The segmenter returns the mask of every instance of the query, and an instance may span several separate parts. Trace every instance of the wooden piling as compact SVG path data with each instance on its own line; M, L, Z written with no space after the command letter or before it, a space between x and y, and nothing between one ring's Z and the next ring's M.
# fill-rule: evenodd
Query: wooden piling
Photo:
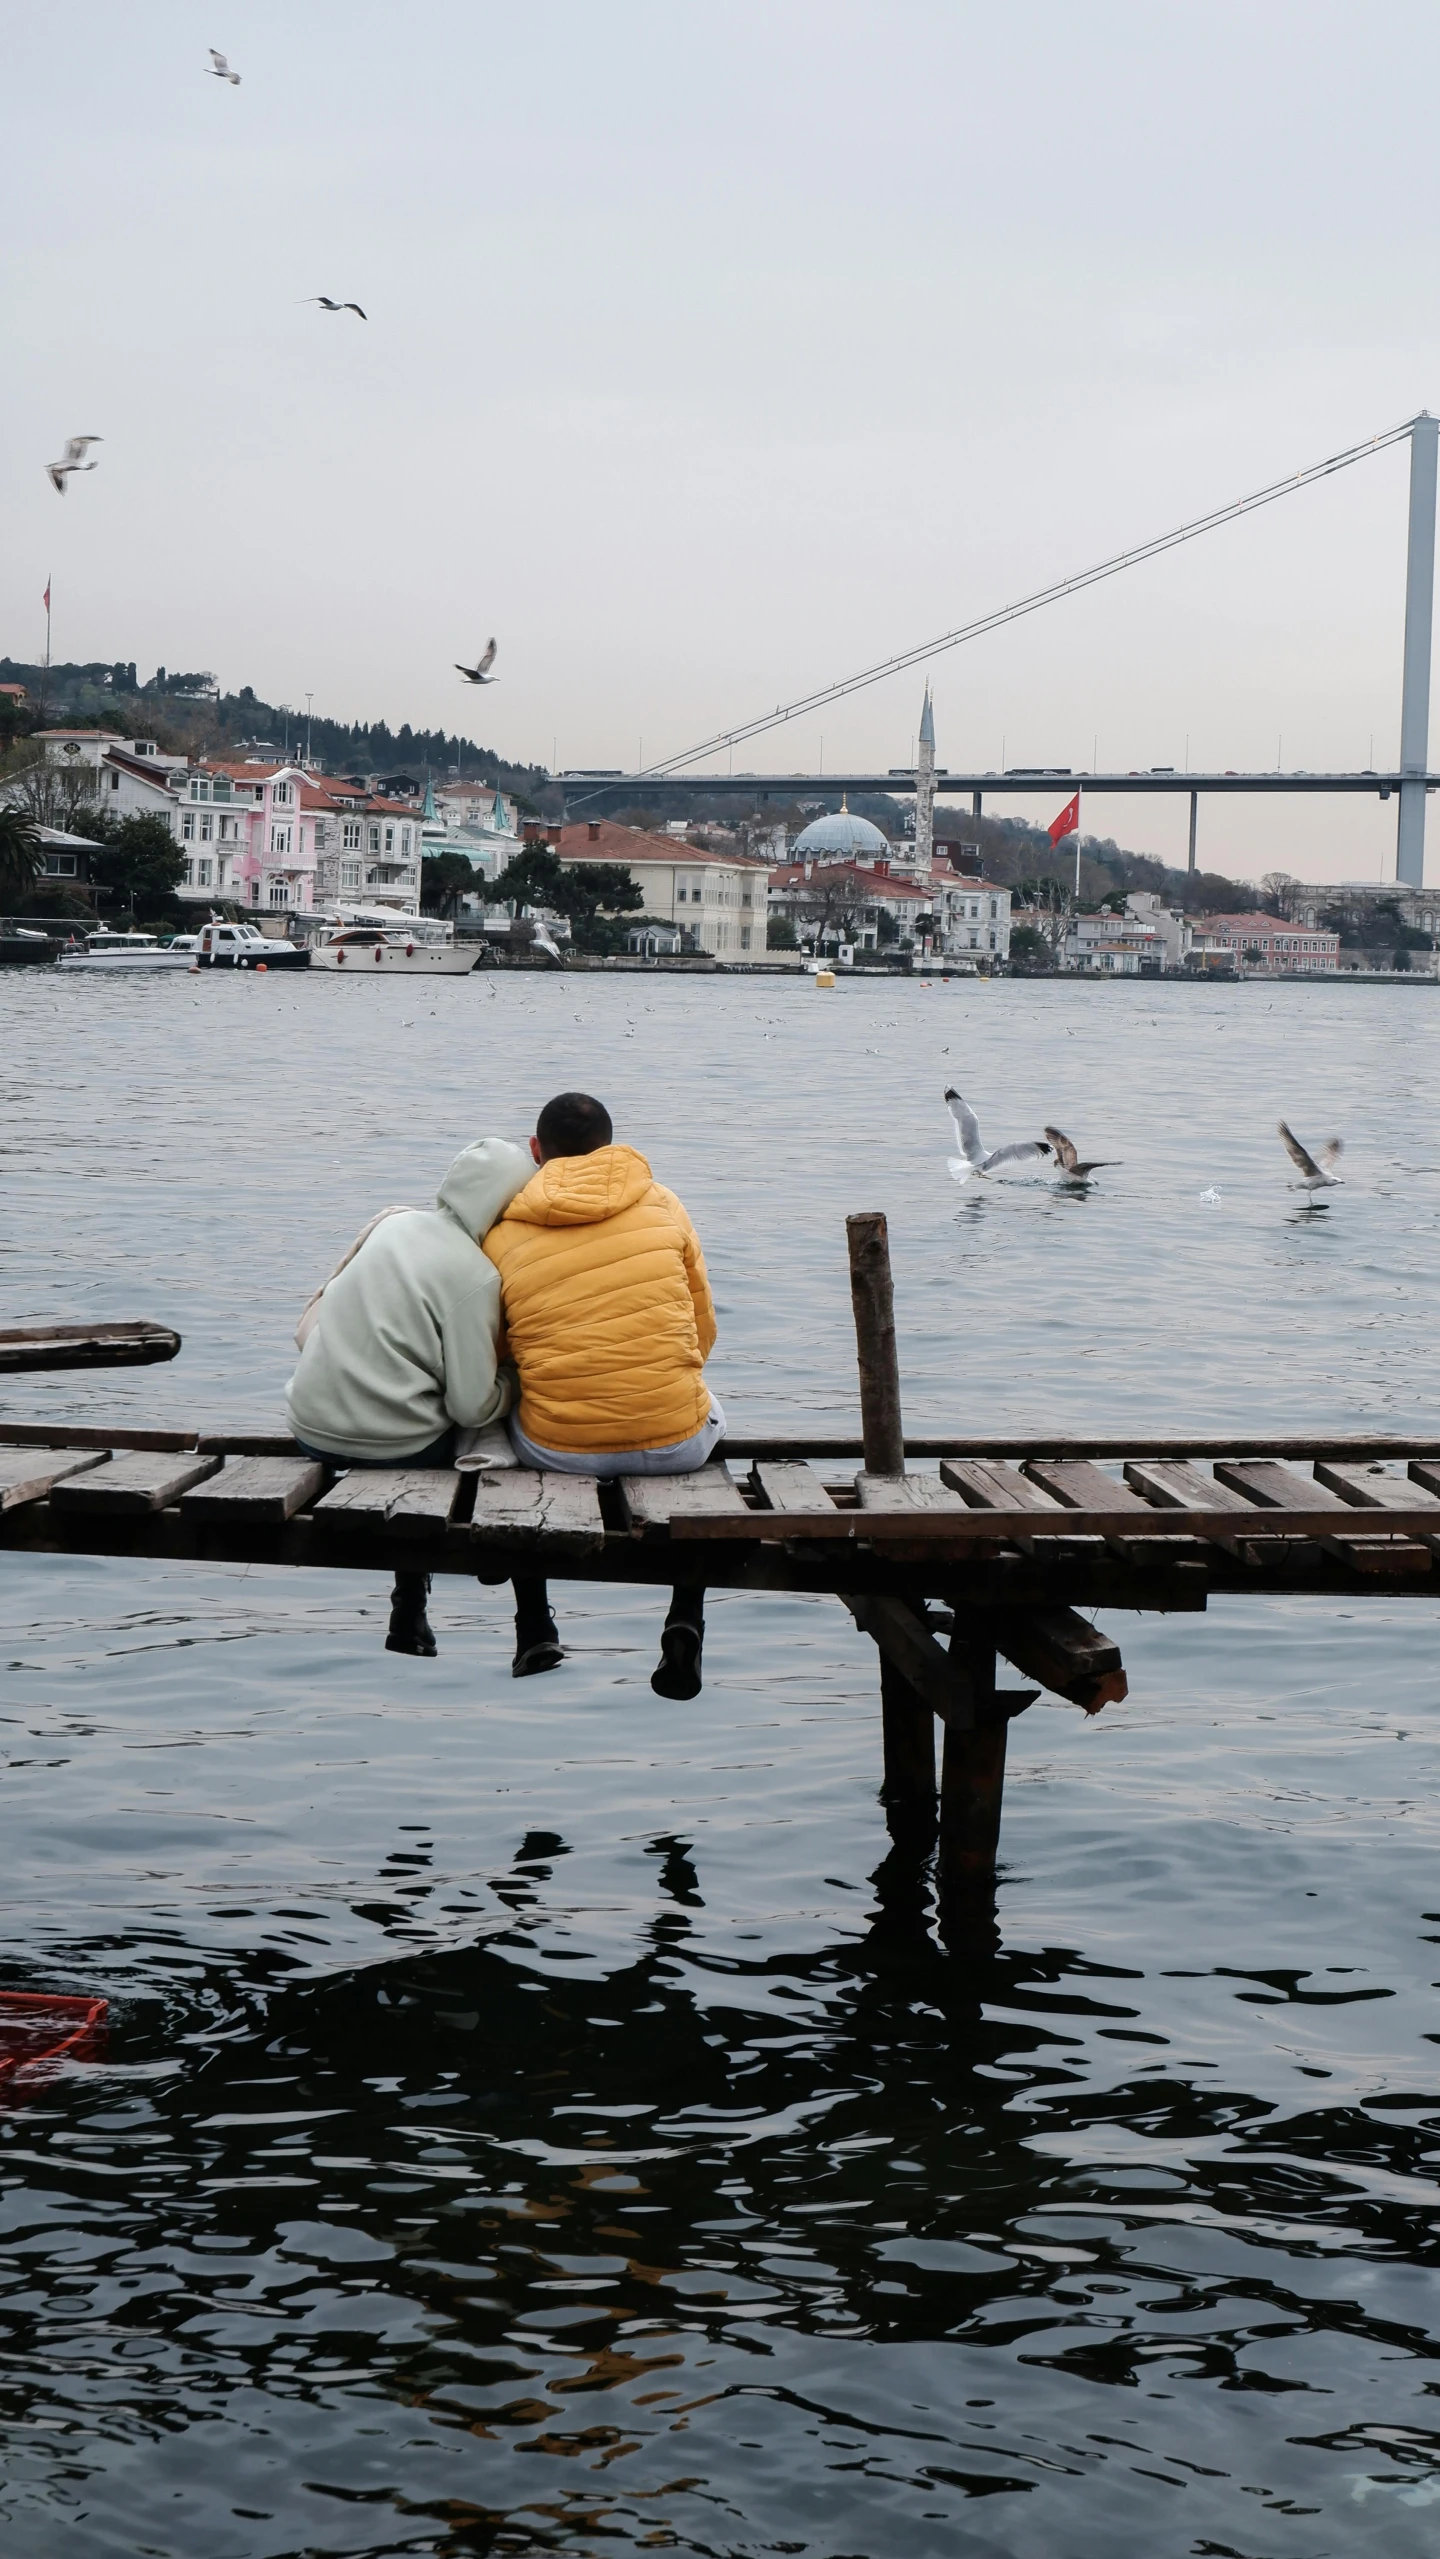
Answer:
M973 1694L975 1719L969 1728L946 1725L939 1810L939 1878L942 1904L970 1910L988 1905L993 1897L1001 1820L1009 1718L1004 1701L996 1699L996 1647L987 1636L956 1626L950 1649L963 1655Z
M859 1375L864 1465L871 1475L904 1476L905 1456L887 1222L882 1211L848 1215L846 1223ZM934 1711L882 1643L881 1672L884 1777L882 1794L889 1828L896 1841L928 1848L934 1834L936 1795Z

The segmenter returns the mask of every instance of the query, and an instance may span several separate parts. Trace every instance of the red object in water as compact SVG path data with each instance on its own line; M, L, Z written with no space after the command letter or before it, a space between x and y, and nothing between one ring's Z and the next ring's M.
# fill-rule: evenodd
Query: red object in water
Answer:
M0 1991L0 2092L9 2093L16 2076L38 2064L90 2056L106 2021L108 2003L99 1997Z

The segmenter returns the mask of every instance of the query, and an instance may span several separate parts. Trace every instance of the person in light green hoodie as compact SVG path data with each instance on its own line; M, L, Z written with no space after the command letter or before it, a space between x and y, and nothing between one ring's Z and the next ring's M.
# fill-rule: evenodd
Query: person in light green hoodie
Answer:
M499 1421L511 1407L514 1377L498 1363L502 1319L500 1278L480 1241L535 1172L529 1151L496 1137L466 1147L448 1169L433 1210L390 1209L371 1222L303 1313L296 1337L301 1357L285 1392L294 1436L307 1453L354 1466L442 1465L452 1461L456 1433ZM544 1583L517 1583L517 1671L550 1668L562 1657ZM387 1649L433 1657L437 1647L427 1616L428 1575L396 1573Z

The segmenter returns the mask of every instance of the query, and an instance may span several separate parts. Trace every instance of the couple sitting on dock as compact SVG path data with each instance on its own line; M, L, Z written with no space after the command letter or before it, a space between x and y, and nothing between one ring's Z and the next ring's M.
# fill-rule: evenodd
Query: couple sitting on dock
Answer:
M717 1327L700 1242L683 1207L634 1149L614 1144L610 1113L588 1094L564 1093L543 1108L527 1149L493 1137L468 1146L449 1167L434 1211L388 1210L372 1221L305 1311L296 1337L302 1354L286 1391L293 1430L305 1453L350 1466L424 1467L454 1464L458 1437L507 1422L510 1459L524 1467L599 1477L690 1472L711 1458L724 1436L724 1414L701 1376ZM687 1699L700 1693L704 1589L676 1586L651 1687L662 1696ZM564 1656L543 1578L515 1577L516 1677L554 1669ZM396 1573L387 1648L430 1657L437 1649L427 1616L428 1575Z

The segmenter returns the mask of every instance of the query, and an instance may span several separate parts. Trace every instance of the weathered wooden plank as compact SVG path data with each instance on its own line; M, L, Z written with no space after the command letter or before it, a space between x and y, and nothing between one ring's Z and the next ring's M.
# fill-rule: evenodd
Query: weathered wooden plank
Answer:
M909 1520L916 1514L963 1515L969 1506L938 1476L876 1473L865 1470L856 1477L856 1491L861 1512L871 1519L876 1513Z
M985 1511L960 1505L952 1512L910 1507L885 1511L837 1507L828 1515L816 1514L807 1519L806 1538L863 1540L884 1548L900 1541L960 1552L988 1544L1042 1542L1053 1536L1069 1545L1084 1538L1135 1539L1135 1514L1129 1510L1077 1511L1041 1516L1032 1510ZM1167 1514L1164 1535L1196 1537L1228 1545L1325 1536L1334 1526L1338 1506L1327 1496L1322 1506L1280 1514L1253 1507L1242 1514L1218 1507ZM677 1537L751 1538L770 1543L796 1536L792 1515L750 1509L739 1514L673 1518L671 1533ZM1392 1534L1427 1534L1431 1521L1427 1507L1386 1519Z
M751 1470L751 1481L771 1510L804 1516L831 1512L836 1507L820 1477L809 1467L799 1462L758 1462Z
M444 1531L453 1511L462 1478L454 1468L353 1468L315 1504L316 1523L418 1536Z
M1138 1494L1105 1473L1093 1461L1074 1459L1027 1459L1023 1474L1065 1508L1094 1510L1143 1511L1147 1506Z
M997 1649L1021 1671L1092 1714L1128 1695L1128 1682L1118 1646L1072 1609L998 1612L990 1623Z
M515 1470L481 1471L475 1475L475 1509L469 1533L474 1540L521 1548L552 1546L557 1553L589 1551L604 1544L604 1525L596 1479L551 1471Z
M1053 1511L1058 1506L1053 1496L1015 1466L988 1459L952 1458L941 1459L940 1474L944 1483L960 1494L968 1506L990 1509Z
M903 1454L910 1460L971 1458L1019 1461L1028 1457L1109 1460L1203 1460L1257 1456L1288 1458L1309 1464L1316 1456L1390 1457L1403 1462L1418 1456L1440 1457L1440 1441L1421 1429L1404 1434L1312 1431L1304 1434L1250 1435L1232 1430L1221 1436L1199 1430L1167 1435L1058 1434L1020 1429L1002 1436L906 1435ZM826 1464L863 1456L863 1442L858 1435L760 1433L727 1427L725 1446L728 1459L810 1459Z
M1309 1483L1278 1461L1252 1459L1243 1461L1221 1460L1215 1465L1217 1479L1243 1494L1258 1506L1288 1514L1330 1511L1342 1514L1347 1505L1321 1483ZM1405 1544L1391 1537L1327 1536L1322 1520L1321 1539L1360 1569L1391 1573L1404 1570L1428 1571L1430 1560L1429 1549L1416 1543Z
M266 1456L231 1457L216 1475L183 1495L181 1505L183 1514L195 1523L231 1521L280 1522L293 1516L324 1491L328 1468L316 1461Z
M183 1493L220 1470L221 1458L192 1453L167 1457L147 1452L123 1452L83 1474L57 1484L51 1501L57 1512L72 1511L105 1514L131 1514L157 1511L179 1500Z
M68 1368L147 1364L174 1359L181 1347L181 1337L171 1329L148 1322L71 1325L52 1324L0 1330L0 1374Z
M1249 1512L1254 1508L1243 1496L1187 1462L1162 1460L1153 1462L1127 1461L1124 1470L1126 1482L1148 1503L1158 1508L1206 1509L1224 1511Z
M1407 1510L1416 1508L1416 1484L1390 1472L1377 1461L1316 1461L1314 1472L1317 1482L1337 1493L1342 1500L1358 1507ZM1435 1468L1436 1484L1427 1488L1437 1497L1437 1511L1440 1511L1440 1468Z
M71 1476L102 1464L107 1452L49 1451L0 1443L0 1511L12 1511L46 1498L52 1487Z
M633 1527L649 1530L664 1529L683 1519L688 1530L705 1529L720 1520L743 1523L753 1518L723 1463L713 1463L681 1475L620 1478L628 1520Z
M1410 1460L1408 1466L1409 1479L1427 1493L1440 1494L1440 1462L1416 1457Z

